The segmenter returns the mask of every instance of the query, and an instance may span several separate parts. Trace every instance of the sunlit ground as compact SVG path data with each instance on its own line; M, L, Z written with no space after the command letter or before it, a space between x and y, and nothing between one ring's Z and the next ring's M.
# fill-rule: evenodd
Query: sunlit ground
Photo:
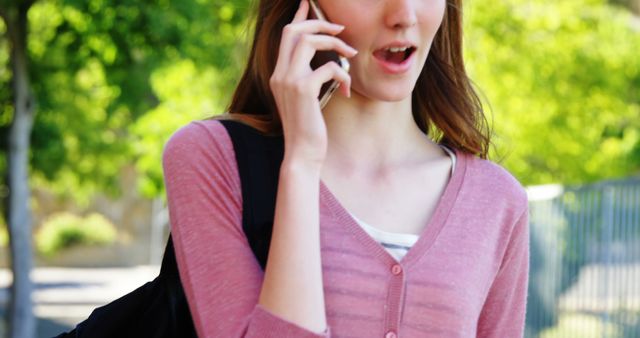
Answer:
M614 318L607 319L600 315L593 314L571 313L561 314L557 326L545 330L538 336L542 338L635 338L640 337L640 312L628 314Z

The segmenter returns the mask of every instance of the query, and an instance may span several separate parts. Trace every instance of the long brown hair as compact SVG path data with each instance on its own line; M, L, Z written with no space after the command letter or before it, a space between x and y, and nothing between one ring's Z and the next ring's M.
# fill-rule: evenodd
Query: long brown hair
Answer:
M462 0L448 0L442 24L435 37L425 65L418 79L412 94L413 117L420 129L440 143L454 147L464 152L487 158L490 142L490 130L481 103L466 73L462 53ZM248 124L266 134L281 134L282 128L274 98L270 90L269 80L275 68L282 29L292 20L298 7L299 1L283 0L260 0L255 23L255 31L247 65L235 91L227 113L219 117L237 120Z

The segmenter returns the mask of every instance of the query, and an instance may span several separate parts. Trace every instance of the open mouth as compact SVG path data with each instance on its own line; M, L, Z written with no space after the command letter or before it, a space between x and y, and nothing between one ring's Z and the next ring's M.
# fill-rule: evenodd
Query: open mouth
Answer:
M393 47L381 49L378 50L373 53L375 57L381 60L392 63L399 64L403 63L405 61L415 52L416 48L412 46L405 47Z

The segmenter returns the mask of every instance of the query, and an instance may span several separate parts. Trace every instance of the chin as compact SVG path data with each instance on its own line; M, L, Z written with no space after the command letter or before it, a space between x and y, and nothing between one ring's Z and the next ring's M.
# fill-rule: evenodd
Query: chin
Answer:
M406 100L407 98L411 98L415 84L411 85L389 85L385 88L380 87L372 88L365 88L361 91L360 88L352 88L352 90L358 92L362 96L370 100L375 101L396 102Z

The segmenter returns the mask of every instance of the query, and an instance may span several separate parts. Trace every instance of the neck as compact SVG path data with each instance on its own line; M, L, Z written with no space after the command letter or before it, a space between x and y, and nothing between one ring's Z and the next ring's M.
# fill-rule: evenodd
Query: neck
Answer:
M395 102L372 101L364 98L356 93L352 93L352 98L347 98L336 94L325 108L323 112L326 123L329 140L326 161L329 166L349 172L368 172L384 170L396 167L414 164L428 158L442 156L442 150L425 135L417 126L412 115L411 98Z

